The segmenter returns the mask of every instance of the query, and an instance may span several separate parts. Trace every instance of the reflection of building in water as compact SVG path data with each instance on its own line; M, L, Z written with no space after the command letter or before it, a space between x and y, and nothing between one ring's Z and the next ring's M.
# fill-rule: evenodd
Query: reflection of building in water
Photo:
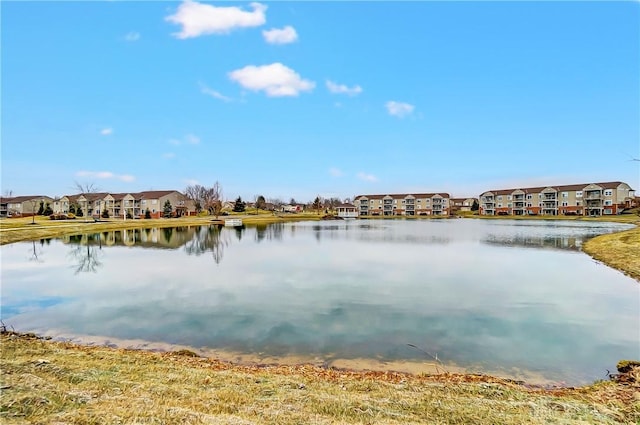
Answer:
M542 237L517 235L511 236L490 235L480 242L493 245L526 247L571 250L580 251L585 238L572 236L546 236Z
M224 248L228 245L230 232L234 232L239 239L238 229L228 229L215 225L210 226L188 226L161 228L128 229L108 231L88 234L64 236L60 238L63 243L90 247L96 247L131 246L160 249L178 249L184 246L187 255L200 255L210 251L217 264L221 261Z

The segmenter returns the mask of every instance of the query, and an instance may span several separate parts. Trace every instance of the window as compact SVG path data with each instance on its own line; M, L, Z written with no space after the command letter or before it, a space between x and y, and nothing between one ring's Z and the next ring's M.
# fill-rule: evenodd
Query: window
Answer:
M499 201L502 201L502 196L501 195L497 197L498 202Z
M502 203L498 203L497 207L498 205L498 208L500 208L502 207Z
M532 207L532 203L527 203L527 207Z
M374 200L371 200L370 203L372 206L374 204Z
M564 207L568 206L568 202L564 201L562 203L563 208Z
M512 196L511 195L507 195L507 201L508 201L512 200Z
M604 203L605 206L610 206L612 205L612 201L610 200L605 200Z
M146 200L142 200L141 203L142 205L146 205Z
M581 206L581 201L576 201L576 206Z
M604 193L605 196L612 196L613 193L612 190L605 190Z
M157 204L157 200L155 199L154 198L151 202L152 206L153 205Z
M609 215L611 215L613 213L612 209L608 208L606 209L604 209L604 214Z
M561 198L567 198L568 196L568 192L562 192L561 196L563 197Z
M508 203L507 206L509 208L513 207L512 206L512 203Z
M402 200L403 205L405 202L405 200Z
M527 195L526 199L529 200L531 200L533 196L531 195L533 194L527 194Z
M581 191L576 191L576 198L581 198L583 196L583 192Z

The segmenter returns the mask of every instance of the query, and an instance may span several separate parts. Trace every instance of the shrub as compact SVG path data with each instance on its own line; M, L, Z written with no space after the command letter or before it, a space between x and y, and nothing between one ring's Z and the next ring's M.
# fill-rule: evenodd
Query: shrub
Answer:
M147 219L151 219L151 214L149 209L146 209L145 212L144 218Z
M101 217L104 218L109 218L109 213L107 209L104 209L102 212Z

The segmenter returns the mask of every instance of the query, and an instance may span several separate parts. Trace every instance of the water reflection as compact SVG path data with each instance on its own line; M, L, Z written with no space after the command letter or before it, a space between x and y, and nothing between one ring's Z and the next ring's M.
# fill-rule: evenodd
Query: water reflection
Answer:
M326 360L372 358L385 361L424 360L410 343L438 355L441 359L479 371L503 367L532 370L575 383L597 379L621 357L640 358L639 289L637 283L610 268L599 266L576 248L592 235L624 229L629 226L600 224L561 225L470 220L408 221L282 223L237 229L212 226L187 226L168 229L133 229L67 237L49 242L7 245L2 247L2 319L19 329L70 335L91 335L172 343L265 356L308 355ZM24 251L37 254L39 262L29 261Z

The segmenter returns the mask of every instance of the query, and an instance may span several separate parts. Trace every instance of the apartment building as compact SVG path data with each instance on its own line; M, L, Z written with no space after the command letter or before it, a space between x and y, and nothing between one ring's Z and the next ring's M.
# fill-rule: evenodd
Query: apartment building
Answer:
M41 202L45 207L48 203L53 209L53 199L47 196L39 195L29 195L27 196L5 197L0 198L0 217L5 217L30 216L35 214L39 210Z
M160 218L163 214L164 205L167 200L171 203L173 214L177 217L185 215L195 214L195 206L192 201L180 192L173 190L163 191L146 191L135 193L114 193L98 192L64 196L55 200L52 206L54 213L68 213L71 204L80 207L85 215L99 217L106 210L110 217L134 218L143 217L148 209L152 218Z
M389 194L367 195L359 195L354 198L354 204L357 210L358 216L391 216L402 215L406 216L429 215L449 215L450 211L449 193L417 193L415 194Z
M554 186L493 190L485 192L480 195L480 215L544 215L548 216L565 215L575 215L594 216L620 214L624 209L632 206L635 192L629 185L623 182L612 182L577 184Z

